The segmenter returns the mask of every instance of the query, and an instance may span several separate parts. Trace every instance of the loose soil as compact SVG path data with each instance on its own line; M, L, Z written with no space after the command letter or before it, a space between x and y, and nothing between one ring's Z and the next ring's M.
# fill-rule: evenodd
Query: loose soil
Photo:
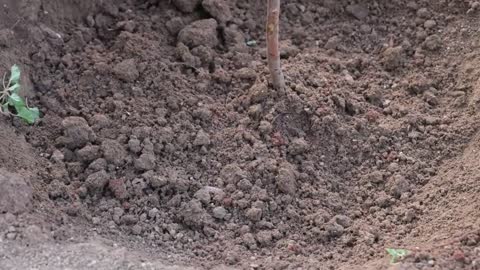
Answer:
M5 73L14 62L22 67L24 91L29 103L41 108L41 119L31 127L9 116L0 117L0 269L92 269L192 269L260 269L479 269L480 262L480 139L479 135L480 85L479 2L458 0L446 1L283 1L281 20L282 62L288 89L275 92L268 81L264 32L265 2L250 0L168 0L75 1L3 0L0 15L0 71ZM390 265L384 248L405 248L411 252L401 263ZM119 256L127 258L120 262L113 259Z

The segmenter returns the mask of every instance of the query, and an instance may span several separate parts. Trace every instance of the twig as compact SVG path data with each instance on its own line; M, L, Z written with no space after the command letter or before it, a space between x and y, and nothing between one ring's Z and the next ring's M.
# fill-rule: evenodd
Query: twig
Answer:
M285 81L283 73L281 68L279 48L279 26L280 4L280 0L268 0L267 15L266 35L267 37L267 57L268 65L272 78L273 85L275 89L280 90L285 90Z
M13 30L18 24L19 23L24 19L22 18L18 19L10 28L10 30Z

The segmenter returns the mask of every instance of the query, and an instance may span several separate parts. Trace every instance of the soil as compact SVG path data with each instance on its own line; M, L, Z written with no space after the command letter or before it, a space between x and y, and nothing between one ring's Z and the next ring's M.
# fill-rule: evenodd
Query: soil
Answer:
M281 18L282 64L288 88L284 91L273 91L267 70L264 31L265 3L252 0L158 0L82 1L1 0L0 16L0 72L6 72L16 62L22 69L23 96L41 111L41 119L30 127L15 117L0 116L0 269L236 269L480 269L480 157L480 76L479 2L473 1L330 1L283 1ZM385 248L409 249L409 255L398 263L390 264Z

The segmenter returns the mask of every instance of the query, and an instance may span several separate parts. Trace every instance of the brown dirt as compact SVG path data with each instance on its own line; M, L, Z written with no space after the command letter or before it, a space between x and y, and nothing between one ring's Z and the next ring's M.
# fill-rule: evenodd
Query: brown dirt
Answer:
M0 66L3 73L15 62L24 69L25 95L42 111L42 119L30 128L16 119L1 118L0 161L4 169L22 176L34 187L32 209L19 215L0 214L1 240L12 243L30 240L32 227L45 233L45 237L61 244L68 239L86 238L92 231L148 258L170 258L171 262L209 269L220 264L245 269L478 269L480 263L479 160L480 58L477 3L465 1L285 1L281 18L282 60L288 87L284 93L274 92L267 82L263 29L265 8L261 1L242 0L168 1L45 1L3 1L0 22ZM390 267L384 251L387 247L403 247L413 252L404 262ZM14 226L1 226L15 219ZM256 41L256 46L247 46L247 41Z

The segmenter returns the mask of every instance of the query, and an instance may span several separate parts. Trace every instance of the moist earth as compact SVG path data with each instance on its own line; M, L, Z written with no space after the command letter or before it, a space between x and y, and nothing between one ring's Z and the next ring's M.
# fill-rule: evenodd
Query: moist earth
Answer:
M1 70L6 72L11 64L18 63L24 72L25 97L41 109L41 120L29 127L18 119L4 116L1 120L0 179L0 242L26 244L33 238L38 243L80 241L92 232L138 252L147 260L158 254L175 254L173 262L208 269L220 265L241 269L432 269L478 269L480 232L476 209L479 171L477 134L480 88L478 81L480 57L478 33L478 1L283 1L281 19L281 57L287 83L285 91L275 91L269 83L264 36L265 2L244 0L153 1L71 1L0 1L5 6L0 25ZM384 248L401 247L412 251L403 263L389 266ZM117 254L118 250L93 243L100 253ZM84 250L86 245L66 244L66 250ZM86 267L87 261L72 261L72 267ZM7 266L15 270L15 260L9 260ZM437 218L453 211L459 215Z

